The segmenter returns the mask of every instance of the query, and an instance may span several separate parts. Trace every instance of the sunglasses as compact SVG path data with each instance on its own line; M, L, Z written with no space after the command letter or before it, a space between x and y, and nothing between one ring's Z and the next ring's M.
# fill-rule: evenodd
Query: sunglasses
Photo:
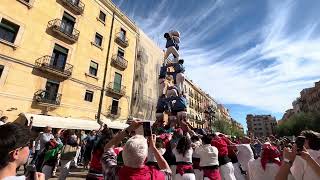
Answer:
M26 147L29 147L30 146L30 142L28 142L23 146L19 147L9 152L9 154L17 150L19 151Z

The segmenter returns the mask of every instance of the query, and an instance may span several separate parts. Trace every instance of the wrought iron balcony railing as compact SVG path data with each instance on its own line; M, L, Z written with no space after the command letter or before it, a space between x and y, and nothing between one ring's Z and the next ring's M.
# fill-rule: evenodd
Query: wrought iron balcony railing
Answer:
M80 32L76 29L72 27L71 26L64 23L59 19L55 19L48 22L48 27L54 32L66 39L73 43L74 43L78 40Z
M85 6L83 2L79 0L61 0L63 4L67 6L73 10L75 12L79 14L83 14Z
M126 92L126 87L122 85L112 82L110 82L107 87L107 92L108 92L115 95L120 96L124 96Z
M109 106L107 113L107 116L113 118L119 118L121 114L121 108L117 106Z
M47 55L44 56L39 58L35 61L35 63L36 67L44 71L60 76L66 78L70 77L72 73L73 67L73 65L66 63L63 65L56 63L55 62L51 56Z
M111 63L112 65L120 69L120 70L124 70L126 69L128 65L128 61L123 57L116 55L115 54L112 58Z
M62 95L58 93L53 93L49 91L45 90L39 90L34 94L34 98L37 103L45 105L55 106L59 106L61 101L61 97Z
M120 45L125 48L129 46L129 42L126 36L122 35L121 35L120 31L119 34L118 32L115 39L116 43L118 43Z

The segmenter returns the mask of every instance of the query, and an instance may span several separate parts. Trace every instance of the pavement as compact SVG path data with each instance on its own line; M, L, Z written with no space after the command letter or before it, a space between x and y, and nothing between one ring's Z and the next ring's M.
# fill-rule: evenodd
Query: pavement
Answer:
M68 174L67 180L79 180L86 179L86 177L88 170L84 169L81 167L77 168L73 167L74 168L71 168L69 175ZM59 167L56 173L56 177L50 178L50 180L58 180L59 174L60 174L59 169ZM23 168L20 168L20 169L17 174L19 175L23 175Z

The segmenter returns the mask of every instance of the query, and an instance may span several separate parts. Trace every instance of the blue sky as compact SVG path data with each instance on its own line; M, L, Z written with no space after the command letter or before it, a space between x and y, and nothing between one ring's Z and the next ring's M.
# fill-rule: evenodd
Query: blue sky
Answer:
M163 33L172 29L179 30L181 34L180 55L185 60L187 76L199 85L221 103L228 107L233 118L245 125L245 117L247 113L260 114L271 114L280 119L285 110L291 107L292 101L299 96L299 92L304 88L313 86L320 78L320 10L320 0L266 0L262 1L250 0L154 0L114 0L113 2L137 23L139 27L155 41L160 47L164 47Z

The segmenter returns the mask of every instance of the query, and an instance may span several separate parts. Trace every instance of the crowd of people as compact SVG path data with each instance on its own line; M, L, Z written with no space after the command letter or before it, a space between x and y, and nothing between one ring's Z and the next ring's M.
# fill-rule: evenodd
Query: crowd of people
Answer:
M26 176L16 176L16 171L24 165L34 165L36 171L32 175L34 179L48 179L54 176L58 168L60 172L58 178L62 180L67 179L71 166L87 168L88 172L86 179L91 180L128 179L132 180L161 179L190 180L283 180L291 179L296 180L313 180L320 179L320 134L310 130L303 131L299 137L304 137L302 148L292 140L272 136L263 138L243 137L233 137L217 132L213 133L202 129L193 129L187 121L182 121L174 125L165 125L160 120L153 124L152 130L153 134L148 137L138 134L137 130L141 125L141 121L135 120L130 122L129 128L116 132L103 124L100 130L91 132L55 129L47 127L35 138L31 138L32 128L14 123L6 123L0 126L0 179L27 179L30 174L26 167Z

